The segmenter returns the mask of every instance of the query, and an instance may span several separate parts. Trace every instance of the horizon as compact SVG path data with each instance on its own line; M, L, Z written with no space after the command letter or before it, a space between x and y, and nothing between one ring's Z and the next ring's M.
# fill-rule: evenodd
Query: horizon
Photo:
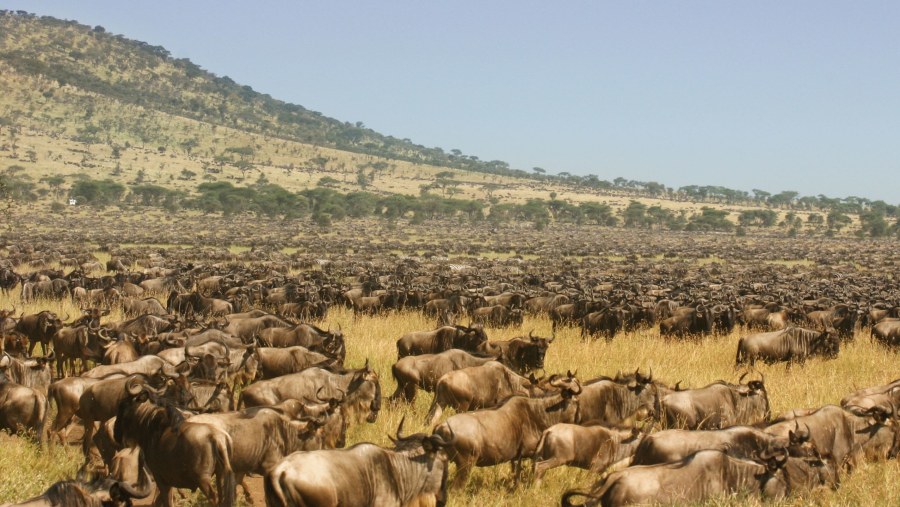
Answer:
M579 3L551 7L533 2L482 6L472 3L441 6L399 2L383 5L354 5L352 10L318 3L282 4L278 7L222 6L212 2L133 4L2 1L0 7L71 20L168 49L174 58L187 58L208 71L343 122L361 122L376 132L424 145L510 163L510 167L529 171L538 166L549 172L657 182L676 188L691 185L720 186L738 190L797 191L802 195L857 196L894 203L900 183L900 144L892 139L900 126L896 114L900 84L900 38L889 22L900 13L900 5L883 2L850 9L834 2L787 6L769 2L746 7L705 2L616 6Z

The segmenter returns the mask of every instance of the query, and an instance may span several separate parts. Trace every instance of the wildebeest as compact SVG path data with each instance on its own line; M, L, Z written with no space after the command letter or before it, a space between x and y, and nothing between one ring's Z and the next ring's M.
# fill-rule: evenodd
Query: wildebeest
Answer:
M98 364L103 358L102 344L97 332L99 328L92 329L86 324L73 327L66 326L57 330L52 339L56 362L57 377L62 378L67 369L73 376L75 372L75 360L81 360L81 371L84 372L87 368L87 360Z
M886 319L873 326L871 334L872 339L888 346L896 346L900 345L900 319Z
M535 398L514 396L498 407L454 415L435 429L434 433L450 443L447 456L458 465L454 485L464 485L473 466L491 466L534 454L543 431L556 423L577 423L578 409L577 395L581 392L581 385L572 375L553 380L551 385L560 391Z
M581 335L582 339L599 335L610 341L624 326L626 321L626 312L624 308L620 307L610 307L585 314L581 321Z
M761 429L750 426L734 426L719 430L690 430L672 429L660 431L646 436L635 451L629 465L650 465L668 463L678 461L696 452L704 450L718 450L726 453L735 458L752 459L762 453L767 454L783 450L789 446L793 435L789 433L783 437L770 434Z
M51 373L49 364L54 358L55 354L51 352L50 356L33 358L19 358L13 357L6 353L0 354L0 375L5 375L9 381L28 387L34 388L46 396L51 380Z
M529 395L530 381L498 362L493 361L478 365L449 372L440 378L436 384L434 398L426 418L432 426L436 425L446 407L452 407L458 412L468 411L492 406L513 395Z
M806 320L813 326L818 329L833 329L838 337L845 339L852 338L857 323L863 312L846 304L837 304L826 310L818 310L806 314Z
M617 373L616 378L602 377L586 381L582 385L583 390L579 396L579 409L581 419L587 421L595 421L609 426L621 424L630 418L638 417L655 416L660 394L660 385L653 380L652 370L646 377L637 370L632 374L625 374Z
M398 358L411 355L439 353L452 348L456 348L471 351L477 351L482 344L488 340L481 325L476 324L470 327L462 326L444 326L431 331L423 331L408 333L397 340Z
M550 345L555 340L555 335L548 338L534 336L530 331L527 337L516 337L510 340L485 342L481 348L483 352L496 356L500 362L519 374L526 374L533 370L543 369L546 352Z
M270 327L259 332L259 343L264 346L273 347L281 347L302 346L311 351L323 353L338 360L342 363L345 357L346 352L343 334L340 328L336 331L324 330L308 323L302 323L296 326L280 327Z
M611 474L603 479L589 492L568 491L562 498L562 506L575 506L571 499L578 496L585 497L589 501L579 505L613 507L637 504L665 504L701 501L727 495L744 493L759 494L767 498L778 499L793 491L801 491L818 486L830 486L836 484L836 475L833 466L814 458L808 468L805 461L799 458L768 458L763 463L736 458L717 450L703 450L675 462L662 464L631 467ZM781 470L793 460L794 467L807 468L808 473L785 473Z
M741 383L746 373L741 376L738 384L729 384L723 381L718 381L701 388L669 392L660 398L660 419L670 428L699 429L717 429L739 424L753 424L770 419L770 409L764 380L752 380L745 384Z
M310 417L293 418L283 412L280 406L270 407L254 407L235 412L216 414L202 414L189 418L189 422L209 424L227 433L232 439L231 467L235 475L236 483L242 484L249 498L248 486L243 482L244 475L249 473L264 474L286 456L303 448L306 441L311 439L317 429L325 421ZM296 403L291 400L281 404Z
M403 437L398 429L393 451L365 442L344 450L324 450L291 454L268 472L264 478L267 506L285 507L303 505L330 507L357 505L394 505L398 506L429 505L444 505L446 500L447 455L444 450L448 444L442 436L418 434Z
M639 428L611 428L598 424L588 423L584 425L561 423L552 426L543 432L534 456L534 479L536 484L540 483L546 470L564 465L586 469L600 473L611 465L632 456L643 437Z
M0 372L0 430L7 430L15 434L22 429L32 430L36 439L40 442L44 442L46 421L49 414L49 405L46 395L33 388L20 385L10 381Z
M873 407L879 407L885 411L892 411L896 413L898 408L900 408L900 378L887 384L861 389L844 397L839 403L842 407L855 413L862 413L867 411Z
M16 504L4 504L2 507L128 507L132 505L131 499L143 499L149 496L155 489L155 484L147 473L145 468L141 467L138 482L131 484L126 481L117 481L110 478L101 478L89 483L79 480L71 480L59 481L50 486L45 492L37 496Z
M793 309L781 306L776 303L769 303L762 308L745 308L739 316L748 329L777 330L786 328L794 317L802 317L802 314Z
M56 313L46 310L35 314L23 315L19 320L14 330L28 337L30 344L29 343L28 356L32 355L35 347L40 342L44 355L48 355L48 345L51 341L54 335L63 325L63 320L68 320L68 314L65 319L60 319Z
M311 366L335 365L340 366L335 359L320 353L311 351L302 346L293 346L284 348L272 347L260 347L255 349L259 362L259 376L263 379L270 379L288 374L297 373Z
M781 330L754 334L740 339L738 343L735 365L739 365L748 363L753 366L758 359L767 363L782 362L803 362L810 356L820 356L833 359L839 354L840 340L832 328L828 328L824 331L819 331L795 327L788 327Z
M239 407L274 405L286 399L313 400L320 396L331 398L340 398L345 395L343 399L349 419L360 420L364 417L369 422L375 422L381 405L381 394L380 381L376 372L369 367L367 363L363 368L336 373L317 367L309 368L301 372L254 383L240 393Z
M134 317L146 314L150 314L162 316L168 313L166 309L156 298L150 297L142 299L127 297L122 300L122 306L124 314L129 317Z
M712 334L715 322L712 310L708 305L703 304L699 304L695 307L686 307L677 309L674 315L660 322L660 336L680 336Z
M227 301L219 299L206 297L197 292L185 293L179 293L173 290L168 296L166 309L168 313L191 314L217 316L223 316L232 313L233 309L233 305Z
M832 456L838 466L852 470L858 465L860 458L868 453L877 454L874 450L867 449L874 445L884 446L882 439L888 439L887 448L894 444L896 429L892 423L886 425L887 419L895 415L891 412L884 413L877 407L870 408L862 415L858 415L834 405L826 405L807 414L789 418L775 422L764 429L767 433L784 437L790 432L803 431L808 439L821 452ZM880 451L884 456L892 450Z
M157 483L159 490L156 505L172 506L172 488L200 489L213 505L234 506L235 484L231 460L233 445L231 437L224 431L210 424L193 423L183 417L174 407L156 405L153 391L142 382L133 382L126 386L127 395L119 406L114 427L114 436L117 444L127 447L140 446L145 456L147 465ZM215 485L212 478L214 474L216 478Z
M392 367L392 374L397 383L397 390L391 395L391 400L397 400L402 396L405 401L412 402L418 388L432 393L439 379L445 374L455 370L484 364L496 359L492 356L477 356L460 349L451 349L437 354L426 354L407 356L399 359Z
M512 309L502 305L495 305L475 309L472 313L472 321L483 325L497 327L512 326L521 325L523 321L522 309Z

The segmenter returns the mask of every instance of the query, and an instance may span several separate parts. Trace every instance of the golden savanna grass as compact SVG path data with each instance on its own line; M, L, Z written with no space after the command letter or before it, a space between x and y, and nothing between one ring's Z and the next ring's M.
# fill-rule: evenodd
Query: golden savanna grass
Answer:
M742 371L734 368L736 344L743 330L724 337L711 337L696 341L673 341L660 339L656 328L616 336L612 341L582 341L577 328L561 328L546 357L547 372L576 370L581 379L640 368L645 372L652 368L654 377L671 384L681 380L683 387L699 387L718 379L735 381ZM357 317L344 308L333 308L323 325L342 328L348 343L347 367L360 367L367 360L380 374L385 403L376 423L351 427L349 443L368 441L389 446L387 436L395 431L400 420L405 416L407 432L428 430L423 420L431 401L431 394L421 392L412 405L390 403L387 399L396 387L389 368L396 359L395 340L405 332L433 328L433 321L413 311L373 317ZM836 360L813 359L802 365L761 365L757 368L765 376L774 415L795 408L814 407L837 402L846 394L861 387L885 383L897 377L897 353L872 344L866 333L858 332L855 340L845 346ZM541 489L526 484L514 489L510 465L476 469L464 491L451 491L449 505L543 506L558 505L561 494L569 488L585 488L597 480L589 472L559 467L549 472ZM26 498L42 491L55 480L73 476L82 460L76 447L62 448L55 444L44 450L17 437L1 436L0 444L0 502ZM900 465L895 462L867 464L845 478L837 491L817 491L806 496L793 497L780 503L786 505L897 505L900 501ZM545 317L527 318L522 328L489 329L490 339L505 339L534 330L537 335L550 335L550 321ZM47 308L74 315L78 308L71 303L41 302L24 305L14 296L0 298L0 307L8 308L14 305L27 312ZM705 505L755 505L761 503L753 497L709 500ZM184 504L192 505L202 501L194 494ZM121 319L120 313L112 312L111 319Z

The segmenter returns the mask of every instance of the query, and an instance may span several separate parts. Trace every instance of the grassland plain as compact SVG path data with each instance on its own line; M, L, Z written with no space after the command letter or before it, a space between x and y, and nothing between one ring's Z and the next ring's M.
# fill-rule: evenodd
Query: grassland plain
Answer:
M653 368L653 376L671 384L681 380L684 387L699 387L718 379L735 381L742 371L733 368L737 339L746 332L739 330L727 336L691 341L662 340L654 328L618 335L612 340L581 341L578 328L561 328L546 357L547 372L575 370L584 380L602 374ZM433 322L418 313L404 311L383 316L357 317L344 308L334 308L323 325L343 328L348 344L347 367L360 367L367 359L381 377L385 403L376 423L352 426L347 445L367 440L384 446L404 416L407 431L428 431L424 419L432 396L422 392L412 405L388 403L387 398L396 386L389 370L396 358L395 340L405 332L433 328ZM759 372L764 373L774 415L795 408L815 407L839 401L847 392L866 386L885 383L898 377L898 354L871 343L866 333L860 331L834 361L812 360L802 365L760 365ZM587 472L563 467L549 471L541 488L530 486L527 476L524 484L515 489L509 465L476 469L464 490L451 492L448 505L545 506L558 504L561 495L566 489L587 487L597 478ZM20 500L39 493L54 481L73 476L82 459L77 447L52 444L44 450L17 437L0 436L0 502ZM900 463L894 462L865 464L852 474L844 477L837 491L819 491L786 499L776 505L900 505ZM38 301L24 305L17 296L0 297L0 307L30 312L48 308L63 314L75 315L79 308L71 302ZM534 330L537 335L550 335L550 323L547 318L527 318L521 328L489 329L490 339L505 339ZM759 499L740 496L709 501L700 505L759 505ZM203 500L196 493L181 501L181 505L203 505ZM116 310L107 319L116 320L123 318Z

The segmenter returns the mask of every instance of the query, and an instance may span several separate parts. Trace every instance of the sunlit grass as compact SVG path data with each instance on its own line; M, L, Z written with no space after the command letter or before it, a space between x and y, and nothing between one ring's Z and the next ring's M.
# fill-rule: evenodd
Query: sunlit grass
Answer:
M613 340L582 341L578 328L560 328L547 354L546 365L547 372L576 370L582 379L640 368L645 373L652 367L654 377L671 384L681 380L683 387L700 387L718 379L735 381L743 371L734 369L735 350L741 331L722 337L711 337L695 341L663 340L654 328L619 335ZM362 367L366 360L380 375L384 400L382 410L376 423L351 426L348 443L367 441L389 446L387 435L394 433L401 419L406 416L406 432L428 431L424 419L431 401L431 394L419 393L413 405L393 404L387 400L396 386L389 369L396 359L396 340L405 332L434 328L434 321L417 312L403 312L374 317L358 317L345 308L332 308L322 327L342 328L348 342L347 367ZM861 332L845 347L836 360L812 359L804 365L759 365L758 369L765 377L774 415L792 409L836 403L847 393L863 386L885 383L897 377L897 354L876 346ZM587 487L596 479L589 472L562 467L548 472L540 489L526 483L511 491L513 476L508 465L476 469L464 491L451 491L449 506L479 505L534 506L556 505L565 489ZM17 438L3 437L0 445L0 502L23 498L41 491L53 481L73 474L81 462L80 451L52 446L49 451L43 451ZM783 505L886 505L900 497L900 466L895 462L867 465L845 479L837 492L822 491L784 501ZM490 339L504 339L534 331L537 335L550 336L549 319L528 317L520 328L489 329ZM71 302L42 301L18 307L28 312L49 308L62 313L78 311ZM760 502L752 498L737 498L711 501L707 505L752 505ZM18 298L0 298L0 307L7 308ZM123 318L115 311L109 318L113 320ZM17 477L8 487L6 477Z

